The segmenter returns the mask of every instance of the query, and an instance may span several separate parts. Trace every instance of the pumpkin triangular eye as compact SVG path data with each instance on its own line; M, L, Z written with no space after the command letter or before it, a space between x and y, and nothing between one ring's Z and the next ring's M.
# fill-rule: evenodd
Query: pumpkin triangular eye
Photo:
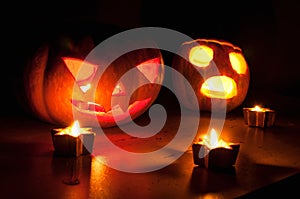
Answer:
M69 70L77 81L85 81L89 79L90 80L94 75L97 69L97 65L90 63L81 59L74 58L68 57L62 57L62 58L66 65ZM79 71L80 68L80 73Z
M231 64L233 69L239 74L245 74L247 70L247 66L248 67L244 57L242 54L234 52L230 52L232 53L229 53L229 57L230 61Z
M69 57L62 57L62 58L66 65L69 70L73 76L76 82L81 89L84 93L88 90L90 89L91 85L89 82L91 82L96 72L98 66L94 64L88 62L81 59Z
M194 65L198 67L207 67L210 63L210 62L213 58L213 53L214 55L213 49L210 48L210 47L203 45L199 45L201 46L196 46L191 49L189 53L189 61Z
M160 58L153 58L155 59L151 59L142 63L137 66L138 70L148 79L150 83L154 83L156 81L159 74L160 60Z

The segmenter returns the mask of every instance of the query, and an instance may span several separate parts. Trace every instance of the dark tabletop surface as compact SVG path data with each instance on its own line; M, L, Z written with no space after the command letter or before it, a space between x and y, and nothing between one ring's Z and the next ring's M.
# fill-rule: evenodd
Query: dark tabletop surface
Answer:
M74 158L55 156L50 131L57 126L42 122L25 114L13 114L1 117L0 150L0 169L1 177L0 186L1 198L134 198L220 198L257 197L263 194L270 195L279 193L289 194L296 193L296 189L291 188L290 185L299 182L300 161L300 147L299 143L300 137L300 121L298 117L277 114L274 126L266 128L249 127L245 124L242 114L243 110L239 109L233 113L227 113L221 137L224 141L240 143L240 150L232 170L220 171L199 167L193 163L192 142L177 160L160 169L148 172L134 173L121 171L110 167L102 161L101 152L96 148L103 138L98 128L93 128L96 133L94 146L95 153ZM108 128L104 132L111 142L123 149L143 153L159 149L172 140L179 121L179 117L175 110L174 114L170 114L164 128L157 135L144 139L135 138L121 132L119 127ZM211 117L205 113L200 115L199 126L195 138L206 133ZM79 179L79 185L68 185L62 182L73 177ZM144 114L136 120L142 124L147 118ZM131 162L123 162L119 164L130 164ZM192 119L193 115L188 116Z

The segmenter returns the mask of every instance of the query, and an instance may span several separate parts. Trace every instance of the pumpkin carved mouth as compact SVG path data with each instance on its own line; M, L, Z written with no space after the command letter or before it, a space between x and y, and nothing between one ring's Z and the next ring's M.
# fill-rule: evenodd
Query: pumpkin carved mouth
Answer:
M237 87L235 82L232 78L225 76L215 76L208 78L202 85L200 90L202 94L203 94L207 97L221 99L228 99L232 98L237 95Z
M150 98L146 98L146 99L138 101L136 101L129 105L127 111L123 110L118 104L112 107L112 109L107 111L104 108L104 107L99 104L92 102L87 102L79 100L71 100L71 102L74 108L78 111L83 113L88 114L99 116L108 116L123 117L128 115L129 112L129 114L133 114L133 113L141 108L145 107L149 102L152 99Z
M129 114L134 114L140 110L145 108L151 100L151 98L144 98L146 99L134 101L127 108L123 105L116 103L111 107L111 110L107 110L100 104L93 102L71 99L71 103L75 109L81 113L91 115L95 115L99 118L100 117L114 117L117 119L124 118L129 116ZM76 83L84 95L91 87L91 81L95 75L98 66L88 62L84 62L83 60L74 58L62 57L66 65L76 81ZM157 57L146 61L136 66L136 67L147 80L151 83L156 82L158 77L158 64L160 61L159 57ZM126 90L122 82L118 81L111 95L114 97L126 96ZM83 70L79 73L80 66Z

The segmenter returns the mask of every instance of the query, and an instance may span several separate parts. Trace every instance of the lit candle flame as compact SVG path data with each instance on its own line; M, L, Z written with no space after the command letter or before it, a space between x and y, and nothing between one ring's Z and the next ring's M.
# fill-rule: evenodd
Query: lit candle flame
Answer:
M62 130L62 131L56 134L63 135L69 135L74 137L78 137L80 134L80 127L79 122L77 119L73 124L73 125Z
M251 111L262 112L270 111L270 109L268 108L261 108L260 106L256 105L255 107L250 109Z
M254 108L251 109L254 111L263 111L262 107L261 109L257 104Z
M204 136L203 143L205 145L209 148L211 149L218 148L231 148L228 143L227 143L223 140L222 139L218 139L218 135L215 129L212 128L210 132Z
M80 135L80 127L79 122L80 121L76 120L71 127L71 130L70 135L76 137Z

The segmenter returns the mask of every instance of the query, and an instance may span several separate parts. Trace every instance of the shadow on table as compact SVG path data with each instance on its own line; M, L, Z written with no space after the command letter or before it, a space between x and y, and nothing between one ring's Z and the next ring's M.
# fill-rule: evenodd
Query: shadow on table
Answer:
M244 175L243 172L237 171L235 167L229 170L213 170L197 166L193 168L193 169L190 181L190 188L189 186L191 192L198 195L212 193L218 193L222 195L235 195L240 198L255 198L269 196L275 196L278 194L284 194L285 197L295 194L299 191L292 187L292 185L296 185L300 183L300 172L296 175L286 178L283 180L277 180L283 178L279 176L288 176L287 174L297 173L297 169L293 168L269 165L253 164L253 170L249 173Z

